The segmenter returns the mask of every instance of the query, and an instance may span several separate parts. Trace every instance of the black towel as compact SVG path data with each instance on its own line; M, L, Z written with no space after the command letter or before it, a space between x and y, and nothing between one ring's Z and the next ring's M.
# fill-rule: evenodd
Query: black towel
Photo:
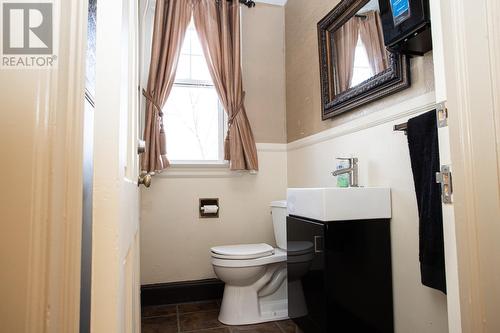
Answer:
M416 117L408 121L407 131L409 148L419 214L419 243L420 249L419 254L422 284L441 291L446 294L446 285L443 226L440 185L436 183L436 172L440 171L438 136L436 116L436 111L432 111Z

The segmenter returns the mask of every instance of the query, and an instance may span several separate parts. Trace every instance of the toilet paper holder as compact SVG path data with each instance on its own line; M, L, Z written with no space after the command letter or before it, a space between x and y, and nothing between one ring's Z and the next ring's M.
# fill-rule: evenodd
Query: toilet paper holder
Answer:
M220 207L219 204L219 199L217 198L202 198L200 199L199 200L199 217L202 218L219 218ZM217 208L216 212L213 212L213 209L208 209L213 207L217 207ZM205 207L207 206L207 212L205 212Z

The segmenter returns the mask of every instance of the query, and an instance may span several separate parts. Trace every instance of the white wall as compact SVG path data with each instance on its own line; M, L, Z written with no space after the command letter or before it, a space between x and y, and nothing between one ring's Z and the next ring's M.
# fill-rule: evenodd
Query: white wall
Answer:
M156 176L150 189L142 191L141 214L141 275L142 284L195 280L215 277L210 260L210 246L262 242L275 245L272 228L272 222L269 205L271 201L284 199L286 195L286 145L259 145L260 172L256 175L232 173L226 170L198 171L198 175L180 176L173 178L166 176ZM220 198L220 219L200 219L198 210L199 198ZM170 170L178 174L185 171Z
M377 186L390 187L392 191L392 211L391 230L395 326L395 331L399 333L418 332L433 332L440 333L447 332L446 296L439 292L421 285L420 278L418 247L419 236L418 227L418 214L406 137L402 132L393 132L393 125L407 120L409 116L432 108L435 95L431 92L389 107L384 110L295 142L289 144L288 161L288 187L316 187L335 186L335 178L330 175L335 166L335 157L352 155L359 158L360 184L364 186Z

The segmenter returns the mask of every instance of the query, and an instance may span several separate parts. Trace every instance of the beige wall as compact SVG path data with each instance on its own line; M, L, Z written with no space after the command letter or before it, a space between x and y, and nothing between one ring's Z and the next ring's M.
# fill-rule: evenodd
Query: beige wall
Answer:
M142 190L141 215L141 279L143 284L193 280L215 277L211 263L210 246L249 243L262 243L275 244L269 205L271 201L284 199L286 195L286 151L271 151L259 147L260 172L256 175L214 171L218 175L191 175L175 178L156 177L150 190ZM199 198L220 198L220 219L200 219L198 210Z
M34 204L32 189L35 185L33 166L34 161L35 137L37 94L38 79L36 73L25 71L6 71L1 74L0 85L2 89L2 112L0 112L0 125L2 140L1 149L3 156L10 156L2 160L2 170L7 177L2 191L0 195L1 223L2 232L0 238L0 262L4 268L0 277L0 294L3 300L0 310L0 320L3 330L10 332L20 332L24 330L27 308L28 282L31 223L31 208ZM16 138L15 144L12 144L12 138Z
M289 142L317 133L371 113L380 111L389 106L403 101L409 98L434 90L434 80L432 66L432 57L431 53L422 58L412 59L412 88L360 108L331 120L321 121L321 106L317 33L316 25L318 21L328 13L340 1L336 0L288 0L285 9L286 37L286 82L287 138Z
M269 5L259 3L255 8L242 8L242 52L243 82L246 93L246 109L257 142L276 143L286 143L285 112L285 82L284 25L284 7Z

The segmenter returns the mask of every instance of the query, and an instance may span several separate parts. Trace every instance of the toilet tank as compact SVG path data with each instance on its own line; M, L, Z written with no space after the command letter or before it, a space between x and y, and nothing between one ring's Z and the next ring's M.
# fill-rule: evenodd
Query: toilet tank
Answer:
M284 201L275 201L271 203L271 209L273 225L275 238L277 245L280 249L287 250L286 227L287 203L288 202Z

